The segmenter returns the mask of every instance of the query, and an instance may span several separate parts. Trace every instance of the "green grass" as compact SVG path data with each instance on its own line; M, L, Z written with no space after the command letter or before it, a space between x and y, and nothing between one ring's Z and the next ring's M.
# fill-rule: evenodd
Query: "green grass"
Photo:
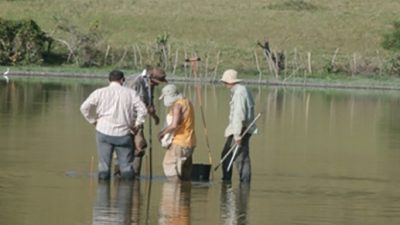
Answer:
M196 53L203 57L209 55L210 65L216 61L217 52L221 51L220 68L234 67L240 70L255 71L254 51L262 57L261 49L256 46L256 41L261 40L268 36L272 49L286 52L290 60L293 60L293 52L297 52L299 59L305 60L306 52L312 52L312 62L321 67L325 62L330 60L336 49L339 48L338 60L349 61L354 53L366 58L385 57L388 53L379 47L384 33L389 30L393 21L399 17L400 1L386 0L308 0L259 0L251 1L229 0L165 0L161 1L151 0L119 0L107 1L85 0L26 0L8 1L0 0L1 17L8 19L16 19L29 18L37 21L43 30L59 38L63 38L62 34L54 31L56 24L54 17L68 18L72 23L84 30L89 28L94 21L98 21L105 41L113 46L132 46L137 44L154 45L157 35L167 32L170 36L169 43L183 55L185 50L188 55ZM266 65L262 65L263 71L267 71Z

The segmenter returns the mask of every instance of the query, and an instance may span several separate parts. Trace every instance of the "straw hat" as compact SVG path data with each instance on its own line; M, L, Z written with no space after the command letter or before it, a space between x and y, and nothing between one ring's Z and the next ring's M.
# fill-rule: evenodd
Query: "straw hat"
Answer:
M159 100L164 100L164 105L168 107L172 105L177 100L182 98L182 96L175 85L173 84L169 84L165 86L164 87L162 90L162 94L159 98Z
M158 83L166 82L166 83L168 82L166 78L166 74L164 70L160 68L154 68L149 71L150 73L150 78L154 81Z
M231 84L238 83L242 81L241 79L237 79L238 73L238 72L232 69L228 69L230 70L226 70L223 74L222 78L219 80L225 83Z

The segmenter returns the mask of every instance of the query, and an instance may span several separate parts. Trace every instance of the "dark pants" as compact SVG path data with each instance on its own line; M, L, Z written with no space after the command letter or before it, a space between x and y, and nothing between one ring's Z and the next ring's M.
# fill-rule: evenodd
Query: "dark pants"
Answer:
M139 154L141 155L136 155L133 161L133 168L135 175L135 176L139 177L141 173L141 169L142 161L144 154Z
M121 172L121 178L126 179L131 179L134 175L132 165L134 159L132 138L130 134L123 136L111 136L96 132L96 138L99 160L98 165L99 175L99 179L105 180L110 179L111 173L111 169L112 155L113 151L116 151L117 158L120 172Z
M240 182L250 182L251 178L251 164L249 152L249 142L251 135L247 134L242 138L240 147L238 148L234 159L234 163L238 171L240 179ZM234 151L232 151L223 162L222 165L222 169L223 175L222 180L227 181L231 181L232 175L232 170L233 164L228 171L228 167L232 159ZM227 139L221 155L221 160L234 145L233 135L230 135Z

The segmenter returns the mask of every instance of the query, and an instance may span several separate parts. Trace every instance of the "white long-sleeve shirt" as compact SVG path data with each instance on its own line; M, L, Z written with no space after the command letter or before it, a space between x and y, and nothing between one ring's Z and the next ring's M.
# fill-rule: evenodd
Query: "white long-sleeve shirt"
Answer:
M87 99L81 105L80 110L82 114L88 122L92 124L96 123L96 130L104 134L112 136L123 136L129 134L134 126L138 126L144 123L145 117L147 113L146 107L134 90L122 86L117 82L111 82L109 86L98 89L91 93ZM96 110L94 114L92 110Z
M230 113L229 116L229 123L225 131L225 137L233 135L235 140L240 139L241 133L254 119L254 101L251 93L245 86L240 84L235 84L231 89ZM256 126L253 124L251 128L249 129L247 133L252 134L258 133L257 132Z

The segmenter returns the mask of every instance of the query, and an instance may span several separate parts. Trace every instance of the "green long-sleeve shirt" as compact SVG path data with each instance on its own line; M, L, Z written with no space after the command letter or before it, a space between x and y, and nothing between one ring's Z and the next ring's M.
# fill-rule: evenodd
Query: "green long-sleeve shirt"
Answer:
M253 97L250 91L242 84L239 83L234 85L231 89L230 113L229 116L229 123L225 131L225 137L232 135L234 135L234 139L236 140L240 139L241 134L254 119L254 105L255 105ZM257 129L254 123L251 128L246 133L253 134L257 133Z

